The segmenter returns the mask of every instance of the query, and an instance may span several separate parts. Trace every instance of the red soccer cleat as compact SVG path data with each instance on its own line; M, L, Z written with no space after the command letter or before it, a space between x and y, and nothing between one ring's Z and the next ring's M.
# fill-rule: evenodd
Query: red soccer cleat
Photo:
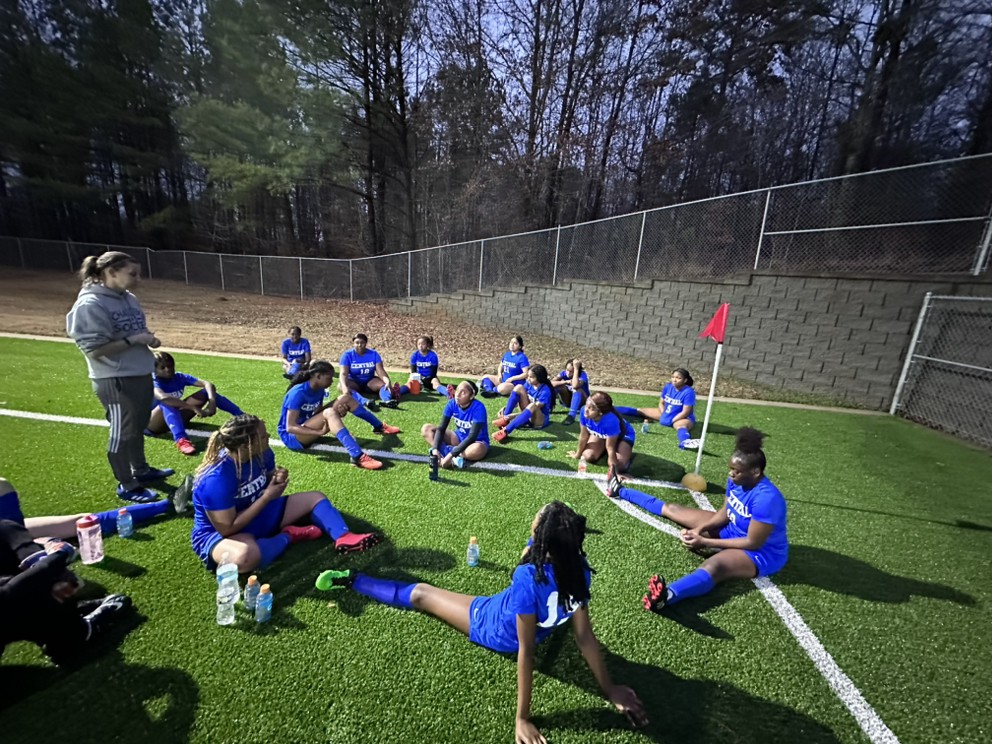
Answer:
M401 429L400 428L383 423L381 427L373 430L373 433L384 435L393 435L401 433Z
M383 463L369 456L365 453L363 453L358 457L351 457L351 464L361 469L374 470L382 469Z
M186 438L182 438L176 441L176 447L182 454L190 456L196 454L196 447Z
M501 428L493 434L493 439L497 442L501 443L505 441L508 437L508 433L505 428Z
M649 581L648 588L648 593L641 599L645 609L659 614L664 608L668 599L668 589L665 579L655 574Z
M448 399L455 399L455 386L452 384L448 384L446 390Z
M347 532L335 541L335 548L337 552L342 553L362 552L372 547L381 541L381 535L374 533L369 533L359 534L351 532Z
M495 428L502 429L506 427L509 423L509 418L505 415L501 415L493 421L493 425Z
M282 532L290 537L291 544L295 544L301 542L316 540L322 537L323 533L320 528L315 525L310 525L303 527L290 525L282 529Z

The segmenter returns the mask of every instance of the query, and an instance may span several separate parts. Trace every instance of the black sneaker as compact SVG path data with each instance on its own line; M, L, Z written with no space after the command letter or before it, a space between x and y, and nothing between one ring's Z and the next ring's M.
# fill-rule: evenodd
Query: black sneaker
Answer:
M124 488L123 484L119 484L116 490L117 496L122 500L134 503L151 503L156 501L160 498L158 492L141 486L129 490Z
M90 627L90 637L105 632L119 616L132 606L132 601L127 595L119 594L112 594L104 598L96 608L83 617Z
M611 498L617 499L620 498L620 492L623 487L621 482L614 467L610 467L607 477L607 495Z
M148 469L139 473L135 473L134 476L137 481L143 483L162 480L174 475L175 471L171 468L160 469L154 468L148 468Z
M364 405L370 411L375 412L379 411L379 404L374 400L369 399Z
M387 401L382 401L381 405L385 408L394 409L398 408L399 403L396 400L392 399Z
M573 416L569 415L563 420L563 425L568 426L569 426L575 423L575 420Z

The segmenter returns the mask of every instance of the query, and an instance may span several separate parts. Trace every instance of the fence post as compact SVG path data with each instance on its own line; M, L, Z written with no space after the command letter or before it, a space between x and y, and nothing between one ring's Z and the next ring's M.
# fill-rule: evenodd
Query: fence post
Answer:
M147 247L145 248L146 254L146 262L148 269L148 278L153 280L152 269L151 254L151 250Z
M68 261L70 274L74 270L73 265L71 249L71 240L66 242L67 259Z
M23 251L22 242L21 238L18 236L17 241L18 249L21 266L22 270L26 268Z
M259 259L260 286L260 294L264 297L264 285L263 266L262 257L260 254Z
M753 269L757 272L759 263L761 250L762 246L770 200L770 189L766 191L766 197L761 225Z
M907 378L913 355L921 333L929 307L933 293L927 292L924 298L913 334L909 345L893 399L889 411L890 415L895 415L903 389Z
M556 286L557 274L557 269L559 253L561 228L560 223L557 227L555 246L555 252L553 270L552 286Z
M412 297L412 251L408 251L408 298Z
M977 276L981 274L987 259L992 238L992 203L990 203L989 215L987 216L983 237L980 243L976 260L971 272L972 276Z
M646 210L642 214L642 223L640 229L638 246L634 272L633 281L636 281L639 273L639 265L641 256L646 219Z
M189 286L189 280L187 260L187 251L184 250L182 253L183 255L184 273L185 279L185 283Z
M219 271L221 282L221 288L223 292L225 289L225 282L223 268L223 254L218 254L219 267Z
M480 257L479 276L478 289L481 293L483 284L483 272L484 260L485 240L483 239L480 246Z
M302 257L298 257L299 271L299 275L300 297L302 301L304 298L303 269L302 262Z
M350 300L354 302L354 295L353 272L353 263L354 259L349 259L349 274L350 296Z

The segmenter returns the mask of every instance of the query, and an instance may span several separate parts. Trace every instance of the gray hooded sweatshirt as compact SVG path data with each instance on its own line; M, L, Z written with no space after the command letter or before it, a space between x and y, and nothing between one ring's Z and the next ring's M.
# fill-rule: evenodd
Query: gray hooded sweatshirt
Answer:
M94 358L91 354L93 350L110 342L148 330L144 313L136 297L129 291L121 293L94 282L85 286L80 291L76 301L66 317L66 331L68 336L74 340L86 358L90 379L151 375L154 369L154 356L146 344L136 344L114 354Z

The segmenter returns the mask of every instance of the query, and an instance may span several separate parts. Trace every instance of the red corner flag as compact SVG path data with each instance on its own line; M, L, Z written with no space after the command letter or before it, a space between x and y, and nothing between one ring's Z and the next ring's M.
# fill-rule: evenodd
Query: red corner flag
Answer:
M712 337L719 345L724 342L729 311L729 303L722 304L699 336L701 338Z

